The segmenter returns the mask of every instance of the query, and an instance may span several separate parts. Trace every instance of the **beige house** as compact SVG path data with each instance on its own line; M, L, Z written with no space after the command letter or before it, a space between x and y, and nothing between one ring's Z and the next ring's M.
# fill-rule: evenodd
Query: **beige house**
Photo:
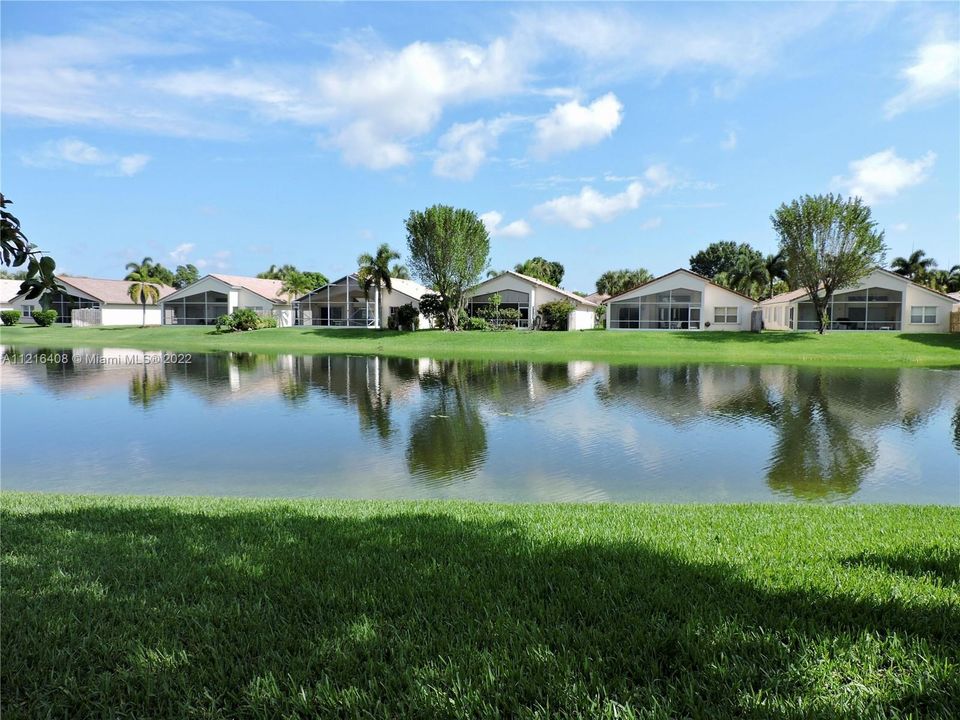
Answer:
M391 278L391 289L372 287L366 294L356 272L312 291L297 299L295 305L296 325L338 328L389 328L391 317L395 317L401 306L408 304L419 310L419 303L421 296L432 291L409 279ZM418 320L422 329L430 326L430 320L421 313Z
M293 321L292 304L282 291L283 281L242 276L218 274L207 274L196 282L168 295L161 304L163 325L214 325L218 317L231 313L237 309L251 309L261 315L274 316L279 327L291 325Z
M829 330L858 330L939 333L949 332L950 312L956 301L950 297L915 283L901 275L878 268L854 287L834 294L828 307ZM775 296L760 303L765 328L776 330L818 330L818 320L808 292L804 290L796 290Z
M678 269L607 300L607 328L614 330L674 330L747 331L751 329L751 314L756 304L753 299L718 285L704 277L685 269Z
M63 290L51 295L50 307L58 312L57 324L69 324L73 322L73 311L90 309L95 312L83 314L86 324L113 326L126 325L159 325L161 317L159 304L147 304L145 318L143 306L131 300L129 293L131 281L58 275L57 280ZM38 300L28 300L21 294L9 301L10 308L20 310L22 314L21 322L34 323L30 313L41 308ZM174 292L174 288L163 285L157 285L161 300Z
M506 271L475 286L468 291L467 313L471 316L479 316L488 308L493 295L500 295L500 307L517 309L520 315L517 326L523 328L537 328L539 321L538 313L541 306L549 302L567 300L574 303L574 309L568 316L567 329L571 331L592 329L595 325L595 314L598 304L538 279L512 271Z

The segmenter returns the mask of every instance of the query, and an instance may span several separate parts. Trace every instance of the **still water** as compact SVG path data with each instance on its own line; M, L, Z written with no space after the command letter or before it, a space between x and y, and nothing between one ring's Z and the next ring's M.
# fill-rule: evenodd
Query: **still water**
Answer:
M879 370L714 365L622 366L591 362L558 363L451 361L354 356L264 356L240 353L192 354L163 365L157 353L107 349L42 350L6 348L0 379L0 469L4 489L66 492L362 498L455 498L506 502L601 501L739 502L760 500L960 504L960 371L917 369Z

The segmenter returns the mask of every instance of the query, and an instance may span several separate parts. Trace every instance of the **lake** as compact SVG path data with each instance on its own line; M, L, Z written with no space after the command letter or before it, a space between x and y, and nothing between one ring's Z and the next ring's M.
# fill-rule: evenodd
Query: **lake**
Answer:
M433 360L356 356L270 356L236 353L172 355L117 349L40 350L3 348L0 396L3 489L51 492L398 499L453 498L486 501L744 502L755 501L885 502L960 504L960 371L920 369L828 369L782 366L684 365L666 366Z

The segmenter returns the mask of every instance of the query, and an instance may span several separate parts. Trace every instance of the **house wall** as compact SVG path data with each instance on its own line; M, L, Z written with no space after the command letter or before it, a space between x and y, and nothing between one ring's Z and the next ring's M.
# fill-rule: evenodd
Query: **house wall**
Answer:
M379 327L384 329L390 327L388 325L391 307L399 307L403 305L410 304L419 310L419 302L418 300L398 291L387 291L381 287L379 293L380 297L379 308ZM431 320L421 313L419 314L419 328L424 329L431 327Z
M102 304L101 309L101 324L105 326L134 325L142 325L144 316L142 306L111 304ZM146 325L161 325L161 310L159 306L148 304L146 308Z
M257 294L244 288L234 288L216 278L206 277L164 299L161 304L167 300L172 299L176 300L209 291L227 294L228 314L239 308L248 308L257 310L264 313L272 312L277 319L278 325L282 327L291 325L293 314L291 304L275 303Z
M749 331L751 314L756 302L720 287L713 285L698 277L679 272L645 285L615 299L618 302L625 300L637 300L643 296L667 291L685 289L701 292L701 329L707 331ZM717 323L715 313L716 307L737 307L737 323ZM609 303L606 319L608 329L620 329L611 327L612 314Z
M904 300L902 332L909 333L948 333L950 328L950 313L953 306L953 301L946 297L940 297L924 290L909 282L904 294ZM936 314L937 324L914 324L910 322L911 306L933 306L937 308Z
M529 311L531 322L536 318L539 307L546 303L561 300L573 300L566 295L509 274L504 274L484 282L472 289L468 296L478 295L511 290L528 293L530 297L530 307ZM568 318L568 330L592 329L594 325L594 307L578 304L576 308Z

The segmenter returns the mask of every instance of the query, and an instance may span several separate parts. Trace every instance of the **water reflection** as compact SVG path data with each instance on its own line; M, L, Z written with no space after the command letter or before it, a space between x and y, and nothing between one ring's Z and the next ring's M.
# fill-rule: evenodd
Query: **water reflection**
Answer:
M231 475L196 460L196 473L223 473L220 483L261 466L252 460L260 442L271 449L270 469L294 495L305 482L329 488L333 472L340 472L336 493L351 496L351 482L371 494L380 486L399 496L461 496L479 499L538 499L561 487L567 499L673 500L751 500L767 498L838 501L875 497L905 501L960 502L960 404L960 372L910 369L872 371L771 366L612 366L588 362L557 363L449 361L352 356L267 356L248 353L193 354L187 363L160 364L153 354L127 350L20 350L45 360L24 365L8 347L1 377L5 404L14 396L50 392L63 404L85 399L105 399L86 412L95 426L98 413L122 414L111 397L112 387L126 395L132 425L141 411L163 414L171 444L187 457L202 458L218 444L238 456ZM156 481L172 471L166 449L140 437L126 449L150 456ZM32 457L5 442L4 469L47 464L55 471L58 456ZM192 421L190 434L177 433L177 423L195 415L197 401L215 410L232 431ZM91 460L105 473L103 455L125 450L116 433ZM252 480L255 494L274 494L277 488ZM257 440L240 441L255 431Z

